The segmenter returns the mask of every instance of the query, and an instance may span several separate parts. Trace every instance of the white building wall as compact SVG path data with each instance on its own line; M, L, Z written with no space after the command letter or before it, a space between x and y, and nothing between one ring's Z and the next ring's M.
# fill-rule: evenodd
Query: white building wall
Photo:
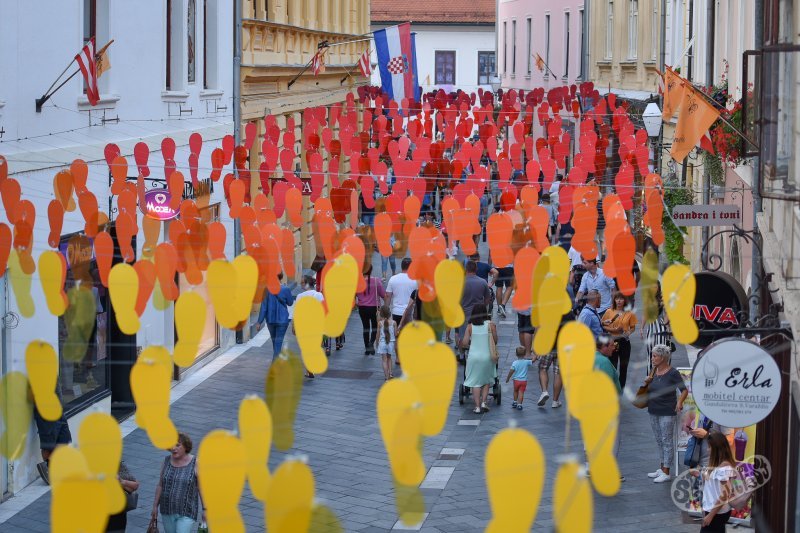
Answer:
M52 176L78 158L85 160L89 166L88 187L96 195L100 211L108 212L108 167L103 154L106 143L115 142L129 162L129 177L137 174L133 153L133 146L142 140L150 146L150 176L164 177L161 141L168 136L176 140L176 167L190 180L188 136L199 131L204 140L199 160L198 179L206 179L211 171L210 156L225 135L232 134L233 4L219 0L208 0L209 72L208 89L203 86L203 0L196 2L196 81L190 84L186 78L186 59L188 54L186 9L190 0L173 0L173 33L182 35L173 41L174 64L181 64L182 79L173 79L173 91L166 91L166 1L114 2L98 1L97 48L114 39L109 51L111 68L100 80L101 103L91 108L82 92L83 80L78 74L47 102L40 114L35 111L34 99L41 96L83 45L83 1L0 0L0 107L0 154L8 159L10 174L22 185L22 198L31 200L36 208L33 259L49 248L47 207L53 196ZM18 327L5 330L6 340L2 370L25 372L24 351L30 341L41 338L56 347L58 342L57 318L49 314L37 272L31 286L37 314L32 318L21 318ZM141 328L136 338L137 347L157 344L173 348L173 310L157 311L149 304L141 319ZM18 491L36 478L35 464L40 460L38 439L33 424L24 457L12 465L9 491ZM209 203L220 203L220 218L227 228L226 253L233 257L233 228L220 179ZM62 235L83 230L84 222L79 209L65 215ZM232 332L220 331L220 349L234 344ZM8 287L7 311L19 314L14 294ZM144 239L140 215L137 258L141 256ZM106 397L91 408L110 411L110 401ZM76 434L77 415L70 420L74 438ZM167 237L164 223L159 243Z
M456 83L452 86L452 90L461 89L468 93L478 91L478 52L495 52L495 26L457 25L426 25L412 24L412 30L416 35L416 47L418 74L418 80L424 93L441 88L435 82L435 51L456 51ZM380 72L374 67L370 83L380 86ZM376 65L377 59L374 42L370 45L372 52L371 61ZM491 90L489 83L479 86L486 90ZM373 25L372 32L382 27Z

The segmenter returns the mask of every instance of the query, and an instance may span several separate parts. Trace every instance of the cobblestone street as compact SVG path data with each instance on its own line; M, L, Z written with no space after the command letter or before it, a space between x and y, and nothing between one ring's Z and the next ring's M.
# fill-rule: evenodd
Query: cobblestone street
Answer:
M354 312L350 317L345 348L332 354L330 371L314 380L306 379L295 423L295 445L289 454L273 451L269 459L272 470L288 455L305 455L316 477L316 496L335 511L346 531L376 532L404 528L397 521L390 470L378 427L375 409L375 397L384 380L378 356L364 357L359 316ZM540 390L535 372L530 373L524 411L511 410L512 387L503 383L502 406L491 405L491 411L483 415L472 414L469 401L460 407L455 390L446 426L440 434L425 441L424 456L429 473L421 486L428 513L420 530L450 532L483 531L491 516L484 476L484 453L494 434L513 423L531 432L541 442L547 458L546 482L534 530L552 532L552 490L560 456L566 452L582 453L578 423L567 419L567 408L536 407ZM654 484L645 475L656 467L656 449L646 411L637 410L624 397L621 401L621 443L618 460L625 480L618 495L608 499L594 494L594 531L697 531L698 523L685 520L669 498L670 483ZM250 348L172 404L171 415L178 428L191 436L197 446L207 432L217 428L233 429L240 400L250 394L264 395L264 381L272 356L270 343ZM155 485L164 452L155 450L142 430L136 429L124 439L124 460L141 482L139 508L129 514L129 531L144 531L147 527ZM4 531L49 531L49 491L0 527ZM511 314L498 322L501 383L509 369L517 343L516 316ZM239 505L249 531L264 531L263 507L246 488ZM633 394L643 378L645 370L634 363L643 360L642 345L637 332L633 339L633 353L626 394ZM682 347L674 356L673 366L685 366L689 363ZM458 384L463 380L463 367L459 367Z

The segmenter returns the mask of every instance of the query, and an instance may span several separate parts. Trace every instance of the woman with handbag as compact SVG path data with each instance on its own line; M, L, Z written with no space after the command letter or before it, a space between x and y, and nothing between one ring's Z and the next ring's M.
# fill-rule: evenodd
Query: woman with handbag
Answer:
M660 282L658 281L655 298L657 306L657 314L656 318L653 322L645 323L643 327L640 331L640 335L645 341L645 349L648 361L648 374L652 370L654 363L652 359L652 352L655 346L660 344L668 346L672 352L672 333L667 314L664 305Z
M127 521L127 513L135 509L138 505L138 492L139 483L133 475L129 471L124 461L121 461L118 472L118 480L126 495L126 508L121 512L110 516L106 528L106 532L112 532L117 533L126 531Z
M171 449L171 453L164 460L156 489L150 524L147 533L157 532L157 517L160 510L165 533L195 533L198 515L202 514L202 522L205 523L205 507L199 513L198 502L202 505L197 475L197 466L195 456L191 455L192 443L191 439L185 433L178 433L178 443Z
M670 468L675 456L675 442L674 438L676 417L682 411L684 402L688 394L681 374L670 365L670 348L663 344L658 344L652 349L653 371L644 381L647 388L647 407L652 429L659 449L660 468L654 472L646 474L656 483L662 483L671 480ZM676 396L676 390L681 390L680 396Z
M497 357L496 345L498 337L495 325L488 319L486 305L477 303L472 310L469 323L461 342L461 348L469 349L467 357L464 386L472 388L472 394L475 405L474 413L489 412L486 402L490 385L492 385L497 377Z
M614 352L609 359L614 367L618 372L620 385L623 390L626 384L627 372L631 351L630 335L636 330L637 318L630 308L627 297L619 290L613 296L612 305L604 314L601 321L604 330L612 337L616 344Z
M731 480L737 476L736 463L730 448L729 442L722 433L711 433L708 437L708 442L710 453L708 468L702 468L702 472L694 469L690 471L692 475L697 476L702 475L703 485L702 507L704 515L700 532L726 532L726 524L730 518L732 509L729 503L733 496L733 488Z
M365 291L356 294L356 302L363 329L363 339L365 347L365 355L375 355L375 344L378 332L377 315L379 299L386 300L385 291L382 283L379 278L371 276L373 266L369 265L363 275L366 285Z

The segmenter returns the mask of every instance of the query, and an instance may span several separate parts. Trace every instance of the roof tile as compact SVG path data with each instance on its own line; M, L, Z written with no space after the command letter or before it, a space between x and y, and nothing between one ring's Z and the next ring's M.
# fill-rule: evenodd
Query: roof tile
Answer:
M371 0L371 19L372 23L410 21L420 23L486 23L493 24L495 20L495 4L493 0L413 0L406 2L399 2L395 0Z

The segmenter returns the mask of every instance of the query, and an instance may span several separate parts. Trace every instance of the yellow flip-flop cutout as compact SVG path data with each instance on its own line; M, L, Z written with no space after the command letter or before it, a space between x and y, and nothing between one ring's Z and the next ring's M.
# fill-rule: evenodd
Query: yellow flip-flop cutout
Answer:
M323 291L327 308L327 312L325 320L325 334L330 337L340 336L344 331L351 313L358 282L359 272L358 265L355 259L349 254L342 254L333 260L333 264L325 276L323 283Z
M256 396L249 396L242 401L239 407L238 422L240 439L245 447L247 459L247 475L250 488L255 498L261 501L266 501L267 493L270 482L270 475L268 464L273 434L272 416L267 405L264 400Z
M201 340L206 320L206 301L196 292L189 290L181 293L175 305L175 327L178 339L175 345L173 357L176 365L183 367L188 367L192 365L199 350L199 344Z
M592 530L593 516L593 498L589 481L585 475L580 472L580 467L574 460L561 465L557 474L553 494L553 518L556 531L575 533L587 533Z
M18 460L24 452L33 414L33 407L28 396L28 380L24 373L14 371L7 373L0 378L0 398L5 399L0 404L0 409L3 419L3 432L0 436L0 453L10 461Z
M210 530L238 533L246 531L238 505L244 487L246 475L247 455L244 444L230 432L222 430L214 430L205 437L200 445L197 458L198 479L203 502L206 507L206 517Z
M690 344L696 341L699 334L699 329L693 317L693 312L696 290L696 281L694 275L687 265L673 264L664 273L662 279L662 286L665 308L670 321L671 328L676 341L682 344Z
M558 336L558 358L565 391L568 400L567 405L570 413L577 418L581 414L573 409L574 397L578 390L582 388L582 379L591 373L594 365L595 341L592 332L582 323L573 321L565 324Z
M12 287L20 314L26 318L30 318L34 316L35 310L34 302L31 295L32 275L24 272L20 261L20 257L17 250L11 250L8 259L7 267L8 277Z
M271 533L291 533L307 531L311 522L311 518L315 488L314 476L309 467L304 463L294 460L286 460L276 470L268 492L265 508L267 530Z
M162 346L148 346L142 352L131 370L130 379L132 392L137 408L135 417L137 424L146 431L153 445L160 449L169 449L178 441L178 433L169 416L169 404L173 365L169 352Z
M326 372L328 366L328 360L322 347L323 336L325 328L325 311L321 302L314 298L306 297L297 301L294 311L294 323L295 333L305 367L314 374Z
M67 337L63 345L61 354L65 360L72 362L81 361L85 356L89 340L95 327L97 318L96 309L96 300L91 289L83 284L78 284L69 290L67 294L69 303L64 315L65 324L67 329Z
M461 300L464 284L464 269L458 261L452 260L443 260L438 263L435 270L434 277L436 292L436 297L441 310L443 319L447 327L457 327L463 324L465 319L463 308L461 306Z
M285 451L293 446L294 432L293 428L297 407L301 399L303 376L303 368L300 359L292 352L285 350L274 358L268 372L266 383L266 400L273 418L273 437L275 446L278 450Z
M120 331L128 335L134 335L140 329L140 321L135 309L139 287L139 279L135 269L129 264L122 262L113 266L109 274L109 293Z
M49 311L56 316L62 316L66 310L68 304L68 300L64 288L64 283L66 276L66 261L61 253L53 251L45 251L40 255L38 264L40 280Z
M25 354L25 358L27 373L37 409L42 418L49 421L55 421L59 419L64 411L56 392L59 370L58 356L51 345L41 340L35 340L28 344Z
M78 441L80 445L80 450L86 458L87 465L91 473L102 482L107 494L108 514L115 514L124 510L126 502L125 493L117 478L123 448L121 431L117 422L112 416L106 413L91 413L83 419L78 432Z

